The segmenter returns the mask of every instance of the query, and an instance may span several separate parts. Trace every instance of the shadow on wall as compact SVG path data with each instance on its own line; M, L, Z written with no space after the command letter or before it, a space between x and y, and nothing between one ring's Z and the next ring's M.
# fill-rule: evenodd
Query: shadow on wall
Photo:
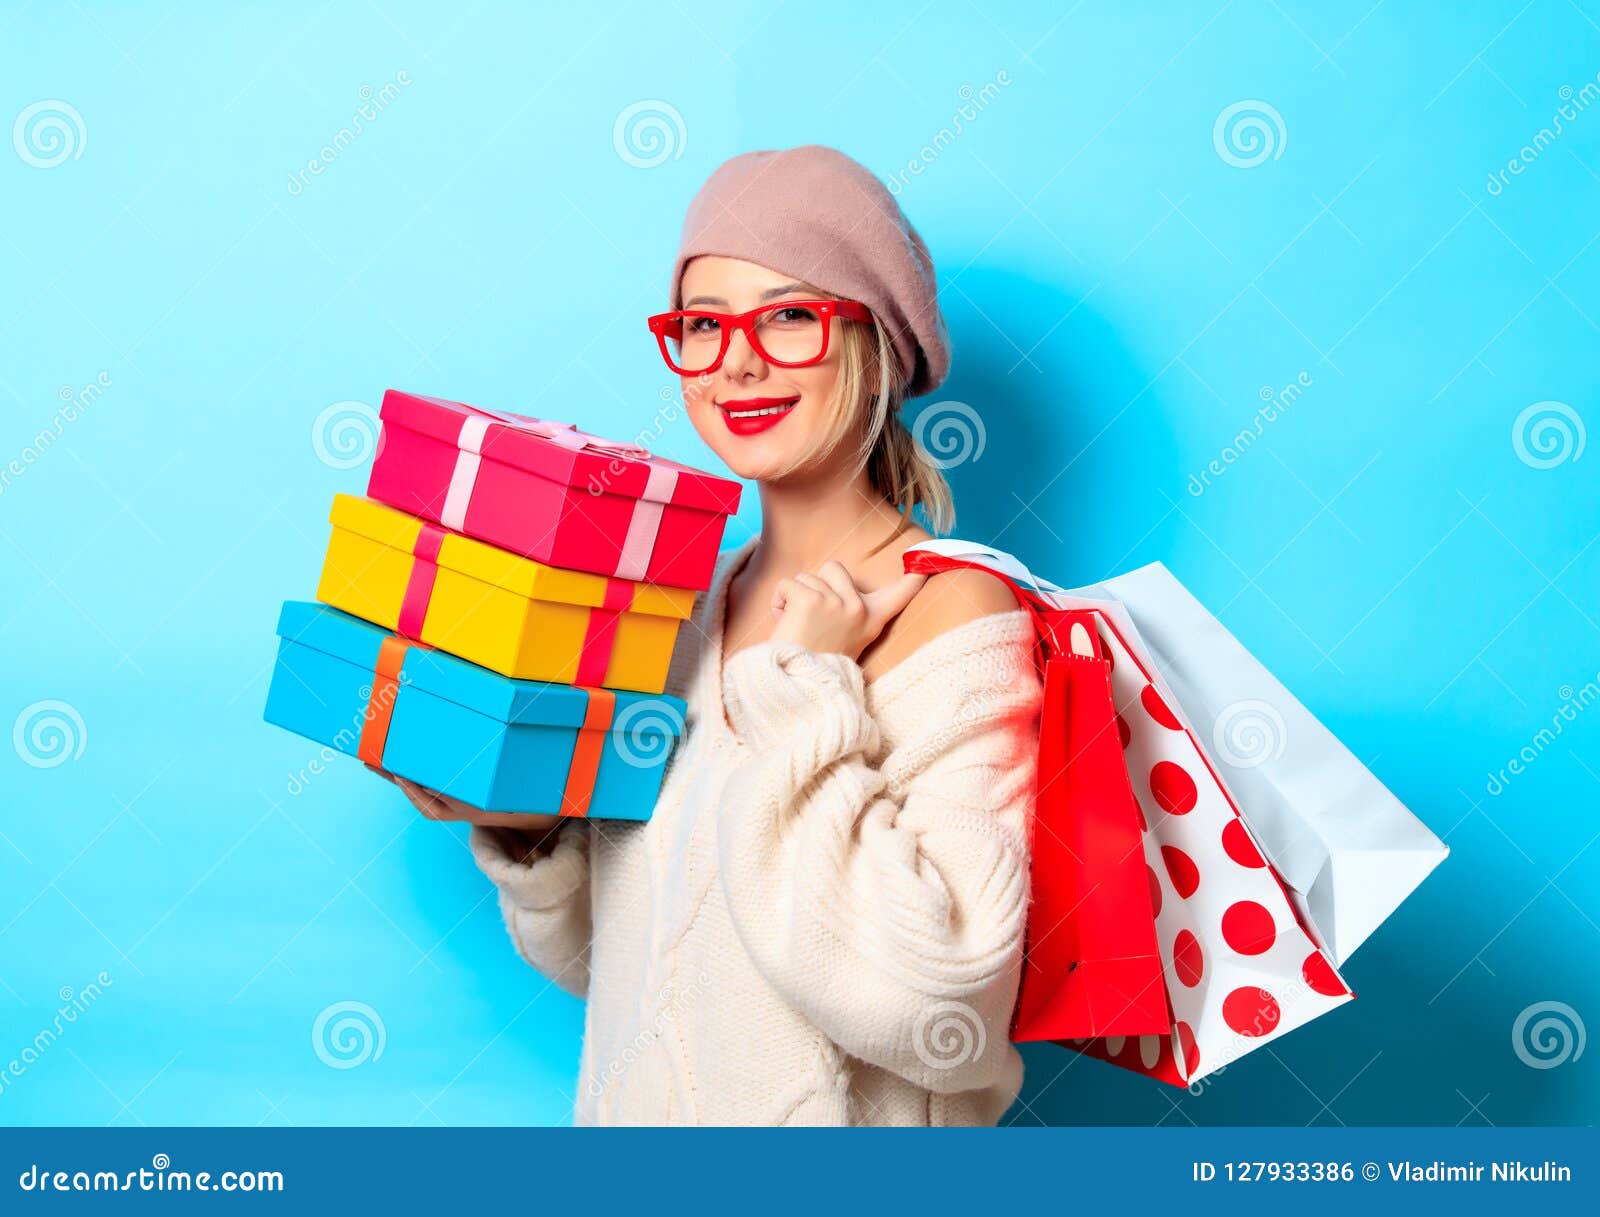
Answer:
M1430 940L1425 928L1413 933L1398 930L1387 942L1369 942L1344 971L1359 998L1186 1089L1171 1087L1053 1044L1024 1046L1026 1072L1023 1092L1002 1123L1054 1126L1120 1125L1211 1126L1276 1124L1320 1126L1503 1126L1581 1123L1596 1080L1579 1032L1562 1014L1535 1007L1519 1029L1524 1006L1507 995L1545 992L1561 971L1545 960L1518 952L1496 960L1493 975L1474 963L1442 993L1433 960L1423 969L1396 944Z
M910 403L908 421L926 448L947 466L958 509L957 535L1013 552L1039 574L1069 586L1097 580L1139 562L1134 546L1169 509L1162 495L1179 498L1185 480L1166 415L1179 406L1165 398L1161 381L1122 342L1116 323L1099 312L1088 284L1044 282L1016 269L974 267L941 294L954 350L952 376L933 396Z

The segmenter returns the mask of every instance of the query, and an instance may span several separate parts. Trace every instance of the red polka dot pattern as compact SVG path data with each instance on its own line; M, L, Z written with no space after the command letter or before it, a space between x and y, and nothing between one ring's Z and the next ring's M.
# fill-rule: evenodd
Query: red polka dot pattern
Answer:
M1150 790L1158 805L1169 814L1184 815L1193 809L1197 801L1197 789L1193 779L1183 767L1172 761L1163 760L1156 763L1149 776Z
M1266 866L1264 861L1240 818L1234 815L1224 827L1221 836L1222 844L1227 855L1236 863L1247 868L1260 868Z
M1276 939L1276 927L1271 913L1260 904L1252 901L1237 901L1225 911L1221 920L1221 930L1225 941L1232 950L1244 955L1258 955L1270 949Z
M1329 962L1320 951L1313 951L1302 964L1302 976L1306 983L1314 992L1327 996L1343 996L1348 992Z
M1237 1034L1252 1038L1270 1034L1275 1030L1281 1017L1281 1010L1277 1001L1267 990L1253 986L1236 988L1223 999L1222 1012L1225 1023Z
M1192 988L1200 982L1204 968L1203 954L1198 940L1193 933L1186 929L1179 933L1174 943L1173 952L1174 971L1178 979L1184 986Z
M1153 719L1165 728L1176 731L1182 729L1181 725L1153 685L1147 684L1141 692L1141 700L1146 710Z
M1170 1029L1164 1034L1084 1040L1083 1051L1139 1072L1186 1085L1246 1050L1266 1044L1289 1026L1287 1001L1293 1000L1296 1026L1352 996L1329 959L1300 922L1264 848L1220 788L1192 730L1184 726L1182 707L1161 690L1141 651L1125 647L1103 613L1087 624L1107 663L1119 743L1144 840L1132 857L1144 860L1170 1011Z
M1200 882L1198 867L1184 851L1174 846L1162 846L1161 853L1170 879L1179 896L1186 899L1196 891Z

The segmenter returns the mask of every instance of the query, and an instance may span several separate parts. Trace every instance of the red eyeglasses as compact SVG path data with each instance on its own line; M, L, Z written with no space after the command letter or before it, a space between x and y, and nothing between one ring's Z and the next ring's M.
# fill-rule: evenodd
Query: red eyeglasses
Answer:
M863 322L871 321L871 311L862 303L844 299L785 301L736 314L699 310L677 310L648 317L649 328L656 336L663 359L672 370L683 377L709 374L721 365L733 331L742 331L755 352L768 363L787 368L808 366L820 362L827 354L834 317Z

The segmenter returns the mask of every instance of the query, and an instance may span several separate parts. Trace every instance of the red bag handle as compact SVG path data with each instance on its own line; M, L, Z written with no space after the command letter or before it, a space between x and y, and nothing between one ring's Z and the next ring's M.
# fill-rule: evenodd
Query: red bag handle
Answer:
M1021 606L1029 612L1034 622L1042 660L1069 652L1065 639L1058 636L1056 626L1060 611L1010 577L980 563L952 558L926 550L910 549L903 554L903 567L907 573L935 574L960 569L978 570L999 580L1011 590Z

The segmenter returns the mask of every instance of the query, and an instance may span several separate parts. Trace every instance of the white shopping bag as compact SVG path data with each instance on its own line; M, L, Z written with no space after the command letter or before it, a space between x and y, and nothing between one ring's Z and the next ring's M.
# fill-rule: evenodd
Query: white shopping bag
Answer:
M1189 593L1163 565L1156 562L1093 586L1067 590L1036 577L1011 555L962 540L939 540L916 547L989 566L1034 589L1063 608L1092 607L1107 612L1139 638L1162 679L1155 682L1182 710L1254 835L1289 888L1297 908L1335 964L1339 967L1449 853L1447 847L1397 800L1391 792Z

